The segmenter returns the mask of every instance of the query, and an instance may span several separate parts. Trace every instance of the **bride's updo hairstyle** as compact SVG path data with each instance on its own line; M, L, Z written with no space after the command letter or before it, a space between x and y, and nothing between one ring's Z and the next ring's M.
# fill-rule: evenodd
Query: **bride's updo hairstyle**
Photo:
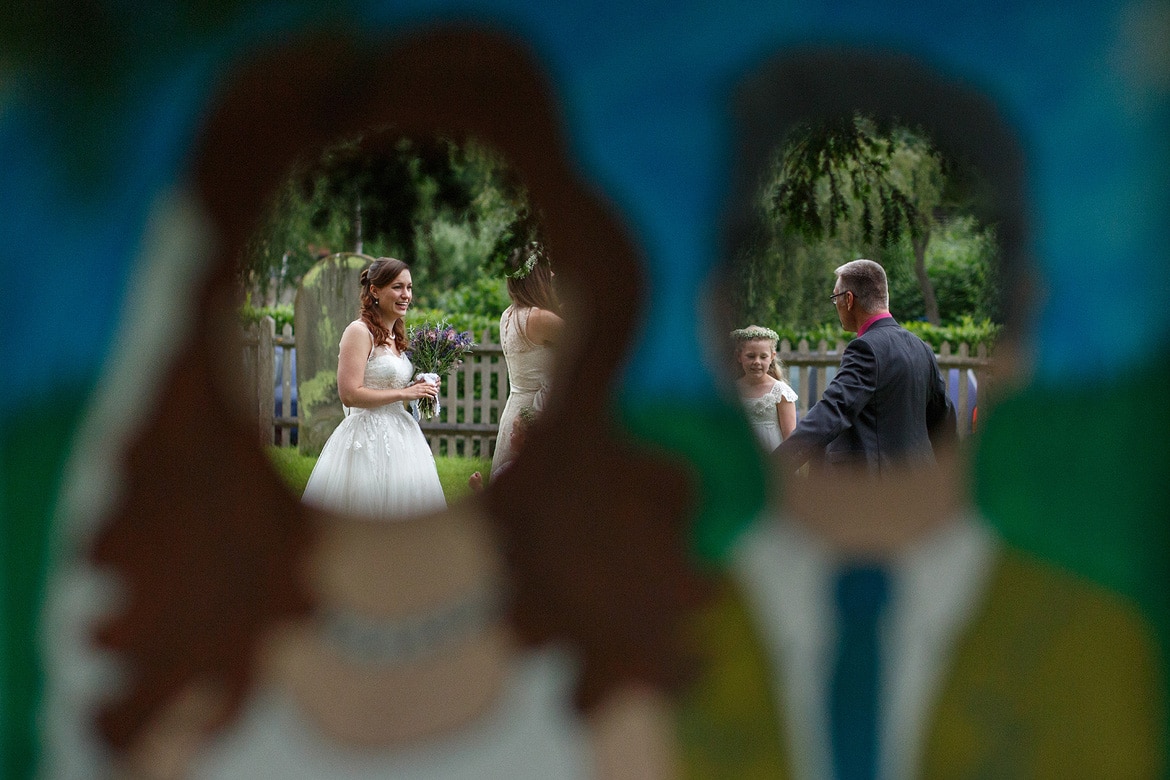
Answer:
M389 344L393 340L395 348L401 353L408 347L403 319L399 318L395 321L392 331L383 324L381 315L372 290L373 287L381 287L392 282L398 275L410 267L404 262L392 257L380 257L375 260L368 269L363 270L360 277L361 288L360 299L360 317L373 335L375 346Z
M507 277L506 283L508 294L514 305L521 307L533 307L548 310L559 314L559 304L553 286L553 273L544 245L537 241L531 241L526 244L513 250L506 261Z

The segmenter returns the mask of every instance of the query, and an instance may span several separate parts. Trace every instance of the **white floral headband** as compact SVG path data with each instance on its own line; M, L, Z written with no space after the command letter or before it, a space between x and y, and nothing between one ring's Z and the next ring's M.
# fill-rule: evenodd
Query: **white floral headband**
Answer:
M746 328L739 329L732 331L730 335L733 340L740 342L755 340L769 340L774 344L779 341L779 337L776 332L768 328L756 325L753 325Z
M513 272L506 274L507 278L522 279L528 276L540 261L548 262L544 248L538 241L531 241L525 246L526 255L523 263Z

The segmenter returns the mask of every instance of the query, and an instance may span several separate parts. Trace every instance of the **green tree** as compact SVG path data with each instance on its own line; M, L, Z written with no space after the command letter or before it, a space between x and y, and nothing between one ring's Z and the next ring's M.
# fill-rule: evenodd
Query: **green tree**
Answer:
M844 120L811 124L798 128L780 154L778 172L767 193L772 217L786 230L812 243L847 230L847 225L859 230L863 244L885 247L908 235L914 250L915 271L925 305L927 319L937 325L940 319L933 286L925 267L925 252L930 239L934 210L939 206L944 185L941 158L924 137L900 126L882 132L872 120L859 114Z
M907 237L913 249L913 268L922 297L927 321L935 325L942 324L935 287L926 267L926 252L931 240L935 213L941 204L945 182L941 157L923 136L913 133L903 127L895 127L891 133L890 164L887 176L893 190L900 193L899 200L905 205L894 213L892 218L904 228L898 238ZM889 218L883 210L883 224Z
M319 159L296 167L276 195L243 260L244 284L258 302L272 302L289 294L306 270L322 256L344 250L399 257L412 266L421 304L429 305L436 296L485 275L497 275L509 250L530 238L532 221L524 192L497 153L474 140L460 145L442 138L419 140L397 136L392 130L379 130L355 139L346 139L325 150Z
M736 306L751 320L807 329L835 319L832 308L824 306L823 291L833 268L852 257L870 257L882 263L891 281L891 307L937 324L961 316L979 316L991 299L971 309L972 297L957 294L952 284L940 301L939 274L946 273L948 285L961 276L975 282L980 295L993 293L995 256L994 230L978 226L970 215L978 210L988 189L974 168L943 157L924 133L896 124L883 128L871 119L857 114L846 119L802 126L792 133L764 177L758 204L758 229L748 251L738 259L738 288L733 291ZM945 232L952 263L932 262L932 242ZM983 263L969 273L954 264Z

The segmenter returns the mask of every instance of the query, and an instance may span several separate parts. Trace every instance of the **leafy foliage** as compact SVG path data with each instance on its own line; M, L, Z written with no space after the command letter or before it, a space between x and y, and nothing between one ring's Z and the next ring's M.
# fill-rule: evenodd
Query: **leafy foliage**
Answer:
M929 344L937 351L943 342L950 342L953 347L961 343L967 343L973 347L979 344L986 344L990 353L1003 327L989 320L975 320L967 315L950 324L938 326L922 321L901 323L909 330L917 335Z
M319 258L335 252L352 250L375 256L396 256L412 266L418 303L433 306L443 292L479 278L501 275L507 253L533 236L537 216L530 211L524 191L496 152L472 140L460 146L446 139L419 140L398 136L386 128L357 138L347 139L325 150L319 159L298 166L275 196L243 259L243 283L258 299L285 300L302 276Z
M485 276L463 285L447 290L440 291L434 298L436 309L462 313L466 315L487 317L496 320L511 302L507 292L506 280L501 276Z
M294 310L292 304L280 304L271 306L253 307L249 298L239 310L239 315L242 325L249 325L259 322L266 316L271 316L275 322L275 330L278 335L286 325L293 325Z
M446 311L438 309L412 308L406 316L406 323L408 327L424 324L430 322L445 322L460 331L470 331L478 341L486 330L494 341L498 342L499 334L499 312L492 316L468 313L460 311Z
M856 115L846 120L806 126L790 135L788 144L775 155L772 169L765 174L756 205L756 229L735 261L730 287L732 307L745 322L781 322L794 331L837 326L836 309L826 300L836 266L861 256L880 261L889 276L892 311L901 321L928 318L942 324L967 316L977 319L998 319L995 267L997 260L994 226L981 226L971 215L985 195L982 179L971 167L942 157L924 134L896 124L884 129L868 118Z
M926 267L934 284L943 323L958 321L965 316L978 320L1002 320L998 305L1000 293L996 269L996 241L994 228L981 228L971 216L961 216L936 223L932 240L926 255ZM912 250L907 239L887 251L885 258L893 261L886 264L890 291L891 311L900 321L924 320L923 300L911 269Z
M898 237L904 225L915 236L923 229L922 220L915 202L915 190L894 173L891 163L896 146L916 137L902 129L895 135L880 134L873 121L859 114L847 119L807 125L797 129L780 155L778 175L771 186L769 196L773 216L781 220L787 230L807 240L816 241L838 232L842 222L857 219L863 243L890 243Z
M973 349L976 345L985 344L991 351L1002 326L986 319L976 320L968 316L962 316L954 323L943 326L937 326L921 321L899 322L928 343L937 353L943 342L950 342L953 348L960 343L968 343ZM781 326L773 328L782 340L787 340L794 349L803 338L814 348L819 342L824 341L831 346L839 341L846 343L855 338L856 334L845 331L838 325L824 324L817 327L802 329Z

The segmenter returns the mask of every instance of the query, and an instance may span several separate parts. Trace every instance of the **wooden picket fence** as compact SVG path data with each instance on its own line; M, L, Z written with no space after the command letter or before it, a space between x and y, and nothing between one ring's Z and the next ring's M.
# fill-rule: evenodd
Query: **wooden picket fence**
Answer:
M499 420L509 389L507 371L501 345L495 342L491 331L486 331L477 338L477 346L462 365L444 379L440 399L441 412L432 420L421 420L420 425L434 454L491 458ZM286 324L279 336L275 332L275 322L270 316L245 328L243 340L244 350L244 381L249 393L248 404L256 412L259 438L262 444L290 444L292 431L299 425L299 409L293 414L293 352L296 342L291 326ZM282 408L276 410L276 389L279 383Z
M440 413L432 420L421 420L420 424L434 454L490 458L493 452L498 425L509 391L507 369L501 344L493 342L491 331L486 331L477 338L477 345L460 366L443 380L440 395Z
M498 421L508 394L508 377L502 349L488 330L479 336L478 345L461 366L444 379L440 396L441 412L435 419L419 423L434 454L487 457L493 453ZM267 317L246 329L244 337L244 375L251 408L256 410L259 440L263 444L288 444L299 419L291 409L293 386L291 351L296 343L290 324L277 336L273 319ZM798 415L804 414L836 374L845 342L830 345L823 340L813 348L805 339L794 347L785 339L779 345L778 354L788 370L788 380L798 395ZM958 413L960 437L971 433L973 425L971 387L985 388L991 365L984 343L973 349L965 342L954 348L945 341L936 356L949 385L958 385L952 399ZM281 386L282 409L276 410L276 386Z
M298 416L294 415L292 405L294 390L292 350L296 343L291 324L285 324L279 337L275 331L275 320L268 315L260 321L245 328L243 336L243 380L247 393L248 408L256 414L260 444L291 444L291 433L299 424ZM281 391L281 408L276 410L276 388L279 381Z

